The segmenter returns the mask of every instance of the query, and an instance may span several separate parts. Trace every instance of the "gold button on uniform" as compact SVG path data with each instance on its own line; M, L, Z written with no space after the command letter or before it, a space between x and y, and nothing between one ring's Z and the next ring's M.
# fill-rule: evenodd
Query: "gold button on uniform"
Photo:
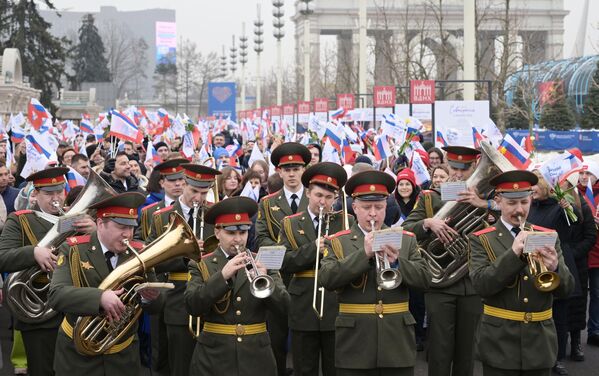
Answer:
M530 278L528 276L524 276L523 279L525 281L526 281Z
M528 298L523 298L523 302L526 303L528 303Z
M377 285L377 290L380 291L382 291L382 287L378 286Z
M242 342L242 338L241 337L237 337L237 341L240 342Z
M237 316L240 316L241 315L241 311L239 310L237 310L236 313Z
M236 299L237 302L240 302L242 299L239 295Z

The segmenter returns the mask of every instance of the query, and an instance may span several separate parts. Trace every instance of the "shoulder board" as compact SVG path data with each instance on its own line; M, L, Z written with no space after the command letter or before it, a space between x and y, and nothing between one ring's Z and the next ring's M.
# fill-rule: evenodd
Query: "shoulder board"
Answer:
M24 214L29 214L33 212L32 210L18 210L20 211L16 211L13 213L17 216Z
M202 255L201 259L206 259L212 257L214 254L214 252L213 252L206 254Z
M290 215L284 218L290 218L288 219L292 218L297 217L305 213L303 212L298 212L298 213Z
M159 204L161 202L159 201L154 203L153 203L142 208L142 209L140 210L145 211Z
M555 230L535 225L532 225L532 229L537 231L548 232L555 232Z
M473 235L477 236L491 232L497 229L493 226L492 226L484 229L482 229L473 233Z
M280 190L278 191L277 191L268 195L263 197L263 199L268 198L272 198L280 194L281 190Z
M330 239L335 238L340 236L347 235L351 233L351 229L349 229L347 230L341 231L329 236Z
M161 214L170 210L173 208L173 205L169 205L171 206L168 206L164 208L158 210L153 214Z
M143 248L144 247L144 243L137 241L133 241L133 240L128 243L135 249L138 250Z
M403 234L409 236L414 237L415 235L414 233L406 230L403 230Z
M67 238L67 241L68 245L73 246L75 245L89 243L91 239L91 236L89 235L82 235L80 236L75 236Z

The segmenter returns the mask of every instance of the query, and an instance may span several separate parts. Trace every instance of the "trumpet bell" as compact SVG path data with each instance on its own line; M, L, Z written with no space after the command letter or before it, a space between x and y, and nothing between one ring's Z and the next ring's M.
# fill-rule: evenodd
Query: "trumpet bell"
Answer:
M554 290L559 286L560 282L560 278L558 274L554 272L546 271L547 272L542 272L538 274L534 277L534 283L537 290L544 292L550 292Z
M262 299L269 297L274 291L274 281L270 276L266 275L261 275L254 278L251 282L250 287L250 291L253 296L257 298Z
M402 280L402 276L398 269L389 268L381 271L377 276L377 282L380 287L385 290L391 290L397 288L401 284Z

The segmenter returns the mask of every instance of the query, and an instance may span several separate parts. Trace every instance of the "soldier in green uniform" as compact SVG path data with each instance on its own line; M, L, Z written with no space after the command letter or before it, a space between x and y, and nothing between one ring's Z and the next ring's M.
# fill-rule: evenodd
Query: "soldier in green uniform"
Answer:
M322 318L313 308L315 261L318 242L320 255L324 250L324 236L344 230L343 212L331 212L336 196L347 180L347 174L340 165L328 161L312 165L304 172L301 179L308 199L308 206L306 210L284 218L279 242L287 248L281 272L294 275L287 287L291 298L288 323L291 330L291 347L293 359L294 375L308 375L319 376L319 367L324 376L335 375L334 351L335 347L334 322L338 312L338 306L335 294L325 290L324 306L320 307L321 296L319 291L316 298L317 304L316 309L321 310ZM319 215L321 207L323 213L320 223L320 233L318 233ZM353 218L349 225L353 225ZM318 366L322 358L321 367Z
M118 296L124 293L123 289L115 290L102 290L97 288L113 269L133 256L122 240L132 240L134 228L137 224L137 209L145 200L144 196L134 191L113 196L90 207L97 210L97 231L89 235L68 238L67 242L61 246L57 262L57 268L50 284L49 303L54 309L65 314L57 337L54 364L55 371L58 376L84 375L88 376L113 375L138 375L141 370L139 348L137 338L137 324L132 326L120 342L114 345L104 353L93 356L81 355L76 349L73 341L74 327L78 317L104 315L112 322L119 320L125 312L125 306ZM160 306L159 291L155 289L140 290L142 305L150 309ZM131 246L141 250L142 243L131 242Z
M354 375L412 375L416 359L416 346L414 332L415 320L408 310L409 293L408 288L427 288L430 277L419 251L415 236L411 233L402 230L401 246L385 244L380 251L384 256L375 255L373 248L373 231L383 229L386 209L386 199L395 187L394 179L384 172L366 171L352 176L346 184L346 191L353 199L352 205L356 216L356 222L350 230L339 232L325 241L325 250L320 272L322 284L327 290L336 290L339 304L339 314L335 322L335 362L337 376ZM377 281L377 270L374 257L386 256L392 267L396 267L403 280L396 286L381 286Z
M523 251L526 238L531 231L555 231L523 222L530 210L532 188L538 181L536 174L526 171L510 171L494 177L490 183L496 187L496 201L501 210L501 217L496 225L474 233L470 238L470 276L475 290L483 298L484 310L477 332L477 354L483 365L484 376L506 375L549 376L557 354L557 336L552 316L552 298L567 298L574 288L574 280L564 261L558 240L554 246L542 247L535 252L541 262L559 277L559 285L540 289L534 285L538 275L532 274Z
M185 181L181 164L190 163L187 159L181 158L164 161L155 166L155 170L160 172L160 184L164 192L164 199L144 207L141 211L140 224L140 231L139 236L142 240L146 240L150 234L153 214L157 211L173 204L183 192Z
M308 203L301 180L305 167L311 161L311 154L307 147L301 144L293 142L288 142L277 147L271 154L271 162L276 168L277 173L281 176L284 184L282 189L270 195L263 197L260 203L255 228L256 241L255 245L257 249L262 246L271 246L277 244L283 220L287 216L306 210ZM277 362L278 376L286 376L286 352L288 332L288 316L278 316L273 312L268 315L269 331L275 356ZM283 274L283 279L287 287L290 276Z
M15 272L38 266L44 271L52 272L56 265L57 256L49 248L36 246L51 228L53 224L37 216L34 211L41 211L48 214L59 215L65 199L65 185L66 181L64 175L68 172L68 168L50 168L30 175L26 180L32 182L37 203L32 210L23 210L11 213L8 217L0 238L0 272ZM60 313L51 318L33 323L25 323L15 318L15 329L21 330L27 358L29 374L33 376L41 375L45 376L53 374L54 352L58 327L62 318ZM95 225L91 217L87 216L74 224L79 233L88 233L95 230ZM48 284L49 280L45 275L32 282L35 288L42 288Z
M265 323L267 310L273 310L282 315L286 314L289 300L289 296L278 273L274 271L268 271L259 263L255 264L261 275L268 274L272 278L273 290L271 295L265 298L258 298L252 295L245 269L249 259L245 250L252 217L256 212L257 206L253 200L245 197L232 197L215 204L206 215L206 221L215 227L215 235L219 241L219 246L213 253L203 256L199 263L189 262L190 279L185 294L185 304L190 314L203 317L203 329L197 341L190 369L191 375L228 375L249 376L258 375L273 376L277 374L276 365ZM253 273L255 269L250 269L247 273Z
M430 289L424 293L428 320L428 376L473 375L474 337L478 321L482 312L481 298L476 293L468 276L454 281L446 287L441 287L431 284ZM435 237L446 244L457 236L457 232L445 223L444 219L433 218L434 214L443 206L440 193L434 189L422 192L413 210L402 224L405 229L416 234L419 243L428 241ZM458 146L443 147L446 152L451 181L466 181L474 172L480 151L471 148ZM460 202L471 204L477 207L490 208L490 202L480 198L473 187L469 187L468 191L461 193Z
M189 374L189 366L195 345L195 341L189 329L189 316L184 305L183 296L188 278L187 258L179 257L157 266L156 273L168 272L169 282L175 283L175 288L165 292L164 320L167 327L167 332L169 367L172 376L183 376ZM171 205L155 212L148 242L152 241L162 234L167 223L170 213L177 212L187 220L191 228L194 229L194 203L196 203L198 210L196 222L196 236L201 248L204 240L214 233L212 225L204 225L202 239L200 239L202 216L206 211L209 205L206 201L207 195L214 185L216 177L220 172L214 169L200 165L187 163L181 165L186 183L181 196Z

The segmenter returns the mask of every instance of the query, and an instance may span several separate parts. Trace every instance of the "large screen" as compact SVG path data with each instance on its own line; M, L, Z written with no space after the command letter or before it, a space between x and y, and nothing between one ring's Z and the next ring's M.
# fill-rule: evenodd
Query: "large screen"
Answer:
M176 64L176 47L177 43L176 32L176 22L156 22L156 64Z

